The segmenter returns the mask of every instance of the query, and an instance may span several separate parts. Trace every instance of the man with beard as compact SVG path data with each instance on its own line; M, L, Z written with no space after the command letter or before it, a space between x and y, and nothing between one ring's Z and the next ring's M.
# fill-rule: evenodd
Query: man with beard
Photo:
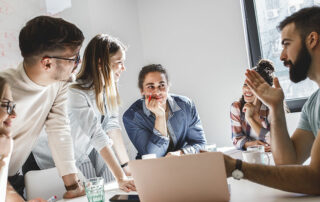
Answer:
M258 97L270 108L271 118L271 148L275 162L278 166L269 166L254 164L250 164L224 156L225 160L227 175L239 179L243 178L257 183L286 191L310 194L320 194L320 135L318 135L320 118L320 88L310 97L303 107L298 127L290 138L288 133L283 105L284 95L277 78L274 78L274 87L269 86L255 71L247 70L246 74L247 78L247 84ZM311 7L302 9L282 21L279 26L281 34L283 49L280 58L289 69L290 73L290 79L294 82L298 82L308 78L316 82L320 87L320 7ZM306 166L298 165L303 163L311 154L311 164Z
M66 107L67 101L67 93L68 81L72 80L72 75L80 61L79 51L81 47L84 37L80 29L74 25L60 18L55 18L47 16L39 16L29 21L21 30L19 36L19 44L23 61L16 69L8 69L0 74L7 80L11 87L16 108L17 118L12 124L12 137L14 140L14 146L9 167L9 181L18 192L22 195L19 187L23 186L23 183L17 183L17 173L29 155L41 131L44 127L48 135L49 143L53 158L66 187L67 192L64 194L64 198L72 198L86 194L83 187L80 183L76 175L77 171L75 164L73 147ZM21 201L23 200L14 190L7 193L7 201ZM10 186L8 186L9 191L14 189Z

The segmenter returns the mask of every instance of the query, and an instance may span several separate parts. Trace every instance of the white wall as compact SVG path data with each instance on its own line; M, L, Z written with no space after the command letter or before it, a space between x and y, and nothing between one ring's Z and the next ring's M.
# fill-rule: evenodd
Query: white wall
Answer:
M65 10L57 15L77 25L84 33L86 39L82 48L82 52L90 39L97 33L107 33L117 37L129 46L126 63L127 70L120 79L120 92L123 102L121 113L140 97L137 82L138 72L142 66L151 63L161 63L168 69L172 83L171 92L188 96L194 100L199 112L209 143L216 143L220 146L231 145L231 136L229 112L230 104L240 97L242 84L244 80L244 71L248 67L243 25L240 6L240 1L230 0L219 1L215 0L72 0L72 7ZM26 1L14 0L2 0L0 4L0 8L10 8L6 11L2 9L0 13L0 69L9 67L21 60L17 39L18 32L27 20L38 15L46 14L45 0L30 0ZM297 115L288 120L293 123L288 125L296 126ZM13 33L13 38L5 38L4 32ZM7 55L1 56L2 51L6 51Z
M217 143L218 146L231 145L231 134L229 112L232 101L239 98L244 80L244 71L248 67L243 26L240 5L240 1L230 0L217 1L211 0L138 0L138 6L143 52L144 64L155 63L161 63L168 69L172 84L171 92L188 96L194 100L200 115L207 137L209 143Z

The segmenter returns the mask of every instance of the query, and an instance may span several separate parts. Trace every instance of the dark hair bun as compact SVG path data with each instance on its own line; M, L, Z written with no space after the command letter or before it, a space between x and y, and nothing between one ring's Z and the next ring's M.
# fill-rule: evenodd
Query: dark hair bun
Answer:
M273 63L269 60L265 59L261 59L258 63L254 70L260 74L268 84L272 86L273 84L273 73L275 69L274 68Z
M261 59L258 63L257 66L257 71L259 72L264 71L269 74L272 74L274 71L273 63L269 60L265 59Z

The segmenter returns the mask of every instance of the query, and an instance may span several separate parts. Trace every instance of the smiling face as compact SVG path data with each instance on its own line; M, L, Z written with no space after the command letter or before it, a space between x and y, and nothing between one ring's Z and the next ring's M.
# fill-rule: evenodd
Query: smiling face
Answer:
M248 87L246 83L245 82L242 88L242 91L244 99L246 103L253 103L256 97L252 92L250 88Z
M124 65L125 57L125 52L120 48L115 54L110 57L110 66L112 70L114 76L115 82L118 82L122 72L126 69Z
M165 75L163 73L157 72L150 72L146 74L143 83L143 89L141 89L141 94L147 97L150 96L153 98L151 99L155 99L163 105L166 104L168 93L169 91L168 82Z
M10 131L10 130L12 123L12 118L13 120L16 116L14 109L10 115L8 113L8 104L11 108L13 105L13 100L11 91L10 87L6 84L3 90L4 90L3 95L1 99L0 110L0 128Z

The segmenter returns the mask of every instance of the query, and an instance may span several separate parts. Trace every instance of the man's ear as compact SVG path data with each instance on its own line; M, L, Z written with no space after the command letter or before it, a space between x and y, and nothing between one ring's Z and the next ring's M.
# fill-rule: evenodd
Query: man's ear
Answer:
M316 32L312 32L307 36L306 41L307 48L308 46L310 49L314 49L315 47L319 45L319 34Z
M52 64L51 58L45 57L43 57L40 62L41 62L41 66L45 71L46 69L46 71L50 69Z

